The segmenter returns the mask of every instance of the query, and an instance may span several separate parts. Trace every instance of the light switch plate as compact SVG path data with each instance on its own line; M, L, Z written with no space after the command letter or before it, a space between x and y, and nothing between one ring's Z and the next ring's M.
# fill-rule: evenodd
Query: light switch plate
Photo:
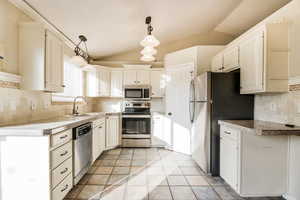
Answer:
M272 112L276 112L277 110L277 105L273 102L271 103L270 104L270 109Z

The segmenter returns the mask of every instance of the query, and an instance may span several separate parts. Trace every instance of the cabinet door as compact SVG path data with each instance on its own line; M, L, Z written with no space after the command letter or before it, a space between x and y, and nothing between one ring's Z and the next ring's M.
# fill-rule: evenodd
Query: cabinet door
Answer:
M124 85L132 85L137 84L136 75L137 74L135 70L128 70L124 71Z
M110 72L111 71L107 70L101 69L103 70L99 70L99 86L100 96L102 96L106 97L110 96Z
M215 72L221 72L223 69L223 54L221 53L222 54L217 54L212 60L212 65L211 63L212 67L212 71Z
M93 162L97 159L99 155L100 143L99 144L100 138L100 132L101 134L99 127L100 126L95 126L97 127L93 128L93 143L92 148Z
M100 156L105 149L106 141L106 133L105 122L101 124L100 124L99 128L100 130L99 145L99 154Z
M165 133L164 128L164 116L156 114L155 113L152 119L153 120L152 124L153 128L152 137L152 142L151 142L153 146L166 146L167 142L168 142L166 137L164 133Z
M100 90L99 88L100 84L99 83L99 79L98 72L94 71L88 71L90 72L86 72L86 95L89 97L97 97L101 94L99 94Z
M237 176L238 170L237 172L238 165L237 158L238 160L238 155L237 142L233 140L225 138L221 138L220 147L220 175L232 188L237 189Z
M232 47L224 51L223 57L224 61L224 67L223 71L231 71L238 68L239 66L239 47Z
M111 97L123 97L123 71L111 71Z
M115 147L119 145L119 117L117 116L110 116L107 118L106 125L106 148L111 148Z
M240 46L240 56L241 78L241 93L249 93L262 92L264 89L264 36L263 32L260 32L242 42Z
M165 85L163 75L163 71L161 70L157 70L159 71L151 71L151 81L152 93L152 97L162 97L164 92Z
M46 31L46 56L45 61L46 59L45 73L46 71L45 78L46 78L45 83L45 88L47 91L56 92L63 92L63 45L62 43L55 35L48 31Z
M138 70L136 74L138 75L136 75L137 79L137 84L146 85L150 84L150 71L148 70Z

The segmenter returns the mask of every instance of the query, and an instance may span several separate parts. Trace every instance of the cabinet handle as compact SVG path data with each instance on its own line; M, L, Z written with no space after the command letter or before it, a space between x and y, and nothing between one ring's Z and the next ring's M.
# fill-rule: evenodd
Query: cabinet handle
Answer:
M70 186L68 184L60 191L63 192Z
M231 132L225 131L223 132L226 134L231 134Z
M65 88L67 86L65 85L61 85L61 87Z
M68 137L68 135L63 135L65 136L61 136L60 139L63 139Z
M68 170L68 168L65 168L64 170L59 173L62 174L63 174L67 172Z
M97 127L100 129L102 129L102 126Z
M68 152L68 151L63 152L65 153L60 154L60 156L64 156L69 153Z

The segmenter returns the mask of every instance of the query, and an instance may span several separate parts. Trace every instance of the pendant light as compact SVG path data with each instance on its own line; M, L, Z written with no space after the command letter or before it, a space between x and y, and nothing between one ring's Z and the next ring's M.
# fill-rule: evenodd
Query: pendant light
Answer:
M88 65L90 58L88 54L87 46L86 43L87 39L84 35L80 35L79 38L80 41L76 46L74 50L75 54L76 55L72 57L70 61L74 64L77 65L81 67ZM80 47L80 45L83 43L85 47L85 51L83 51Z
M152 20L151 16L147 16L149 17L146 17L146 22L148 34L140 43L144 48L141 52L141 53L143 56L141 58L142 61L149 62L154 61L155 59L154 55L158 54L157 53L157 50L153 47L156 47L161 44L160 43L159 40L156 39L154 35L152 35L153 28L151 24L151 20Z

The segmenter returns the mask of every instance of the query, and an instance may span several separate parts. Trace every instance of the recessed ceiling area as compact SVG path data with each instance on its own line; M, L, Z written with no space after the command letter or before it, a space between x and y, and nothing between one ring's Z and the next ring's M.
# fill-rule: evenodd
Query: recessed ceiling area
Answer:
M88 39L87 43L90 55L95 58L110 56L135 49L139 47L139 42L145 37L146 33L145 16L152 16L152 22L154 29L153 34L159 39L162 44L180 40L189 36L197 34L206 33L214 30L227 33L234 35L239 35L244 29L252 26L262 19L289 2L291 0L262 0L243 0L190 0L186 1L174 0L110 0L106 1L86 0L27 0L27 2L58 28L67 36L76 43L80 34L84 34ZM247 6L251 4L252 11Z

